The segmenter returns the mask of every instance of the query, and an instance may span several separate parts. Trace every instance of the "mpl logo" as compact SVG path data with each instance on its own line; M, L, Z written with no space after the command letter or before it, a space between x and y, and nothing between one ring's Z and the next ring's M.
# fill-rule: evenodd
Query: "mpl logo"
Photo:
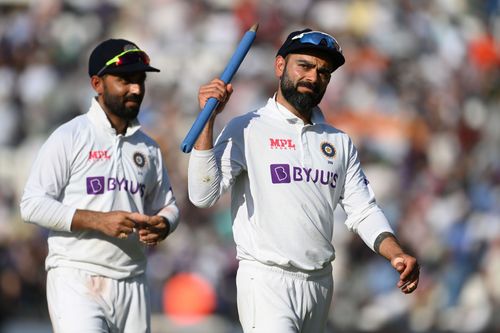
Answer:
M139 193L142 198L145 192L145 184L140 183L132 181L122 178L121 179L112 177L106 179L105 177L101 176L95 177L87 177L86 181L87 193L89 195L98 195L102 194L106 191L125 191L129 193L134 194Z
M287 164L270 164L271 180L273 184L281 184L295 182L307 182L318 183L322 185L326 185L332 188L336 188L339 175L332 171L301 167L291 166Z
M90 151L89 154L88 160L99 160L103 159L108 160L110 159L110 157L108 153L108 150L93 150L95 151Z
M270 138L270 148L273 149L290 150L294 150L297 148L291 139L278 139Z

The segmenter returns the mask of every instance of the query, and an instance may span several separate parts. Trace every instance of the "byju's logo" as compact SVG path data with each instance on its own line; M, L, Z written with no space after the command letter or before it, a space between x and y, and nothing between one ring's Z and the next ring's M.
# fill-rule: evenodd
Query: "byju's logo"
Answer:
M132 181L122 178L121 179L112 177L106 179L105 177L99 176L97 177L87 177L86 182L87 190L87 194L92 195L97 195L102 194L106 191L125 191L134 194L139 193L142 198L145 192L145 184L140 183Z
M87 194L92 195L102 194L104 193L105 185L105 178L103 177L88 177L87 180Z
M339 175L332 171L323 170L292 166L285 164L270 164L271 179L273 184L279 184L295 182L308 182L317 183L330 186L332 188L336 188Z
M291 182L290 173L290 166L287 164L271 164L270 167L272 183L276 184L279 183L289 183Z

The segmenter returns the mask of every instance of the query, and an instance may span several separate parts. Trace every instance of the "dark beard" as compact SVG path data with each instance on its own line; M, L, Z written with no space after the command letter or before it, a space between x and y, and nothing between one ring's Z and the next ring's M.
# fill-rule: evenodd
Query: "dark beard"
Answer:
M103 96L103 100L104 104L111 113L121 118L129 121L135 119L139 113L140 105L142 101L142 97L137 95L133 95L127 96L122 100L119 96L109 94L107 89L104 88ZM128 107L124 105L128 101L133 101L137 103L137 107Z
M281 78L280 83L280 88L283 95L286 100L298 111L303 115L308 116L312 108L316 107L321 101L326 90L320 91L319 85L307 82L298 82L295 86L288 76L285 67L285 70ZM312 90L312 93L306 92L307 93L302 93L297 90L300 86L306 87Z

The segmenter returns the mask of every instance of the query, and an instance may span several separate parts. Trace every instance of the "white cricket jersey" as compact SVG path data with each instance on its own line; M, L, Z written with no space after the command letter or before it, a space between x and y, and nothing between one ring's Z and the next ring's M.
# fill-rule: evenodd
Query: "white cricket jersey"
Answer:
M98 102L93 98L89 112L77 117L56 129L41 148L33 166L21 200L21 213L24 220L51 229L48 240L49 252L46 261L46 268L59 267L74 267L112 278L121 279L144 273L146 265L145 246L140 242L136 233L131 233L126 241L95 231L71 231L72 218L77 209L107 212L119 210L153 215L160 214L169 220L171 233L176 227L178 222L178 211L158 144L140 130L139 122L133 121L128 127L125 135L117 135Z
M350 230L357 232L372 249L376 237L383 231L393 232L375 200L374 195L361 169L356 150L348 135L326 123L319 108L313 109L312 124L306 124L271 97L265 107L231 120L219 136L213 149L204 151L193 150L190 157L188 175L190 200L199 207L208 207L214 204L221 195L231 187L232 193L231 204L234 237L237 248L237 257L241 260L255 260L265 264L296 268L307 271L321 269L334 259L335 253L332 243L334 211L337 203L341 204L347 214L346 224Z

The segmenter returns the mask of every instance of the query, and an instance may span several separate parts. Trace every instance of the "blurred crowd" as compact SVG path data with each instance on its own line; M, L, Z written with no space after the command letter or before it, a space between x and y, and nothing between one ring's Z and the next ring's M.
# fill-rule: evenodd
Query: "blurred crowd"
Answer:
M329 122L351 135L360 152L363 165L381 206L406 249L415 254L421 263L420 288L410 296L402 294L395 286L398 277L389 264L366 247L358 237L347 231L342 210L336 211L334 241L337 257L334 263L335 292L329 325L331 332L500 332L500 95L500 0L188 0L0 0L0 330L15 322L29 319L47 323L44 265L47 231L20 220L19 201L32 160L49 133L62 123L87 111L93 94L87 73L87 60L92 49L105 38L120 37L134 41L150 55L152 64L162 72L147 75L147 93L139 116L144 130L161 144L182 217L178 230L158 247L149 251L148 278L151 284L154 332L197 332L195 323L176 323L165 305L170 293L166 287L173 277L185 272L194 274L207 282L215 296L215 305L210 308L201 332L238 332L235 291L236 262L227 195L212 209L201 210L192 206L187 199L187 156L178 148L198 113L197 88L221 73L244 32L256 22L260 24L253 47L233 80L235 92L218 122L219 131L228 119L263 105L278 87L272 68L276 51L289 32L307 27L334 34L344 50L346 64L335 72L321 106Z

